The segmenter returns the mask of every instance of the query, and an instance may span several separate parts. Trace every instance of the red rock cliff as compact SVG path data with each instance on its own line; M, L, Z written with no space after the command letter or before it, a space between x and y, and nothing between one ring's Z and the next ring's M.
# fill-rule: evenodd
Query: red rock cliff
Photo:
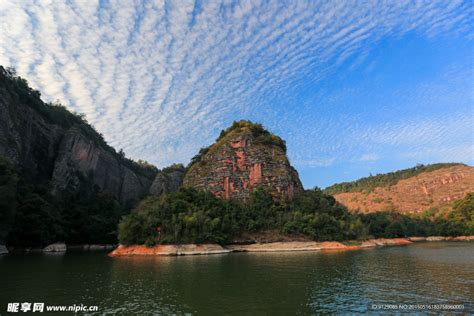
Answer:
M192 187L212 192L216 196L227 199L231 198L241 201L245 201L249 198L251 193L256 187L260 186L271 192L276 198L291 199L303 189L297 172L290 164L286 155L285 142L278 137L267 132L258 124L242 121L236 123L221 135L215 144L208 148L206 153L201 156L188 170L184 179L184 186Z

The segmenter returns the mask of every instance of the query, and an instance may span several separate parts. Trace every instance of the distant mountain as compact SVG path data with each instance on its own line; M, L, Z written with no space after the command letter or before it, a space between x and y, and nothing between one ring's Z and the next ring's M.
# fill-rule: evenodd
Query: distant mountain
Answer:
M249 200L252 191L258 187L262 187L271 193L275 198L291 200L296 195L302 192L303 188L297 172L290 164L286 154L286 144L281 138L265 130L262 125L246 121L237 121L230 127L223 131L214 144L207 148L202 149L199 154L194 157L184 177L184 186L211 192L218 197L243 201Z
M409 169L368 177L352 182L348 182L334 185L325 189L325 193L333 195L337 201L346 206L349 210L362 212L395 211L402 213L420 213L429 209L449 207L457 200L464 198L467 194L474 191L474 167L456 163L444 163L446 164L420 165Z

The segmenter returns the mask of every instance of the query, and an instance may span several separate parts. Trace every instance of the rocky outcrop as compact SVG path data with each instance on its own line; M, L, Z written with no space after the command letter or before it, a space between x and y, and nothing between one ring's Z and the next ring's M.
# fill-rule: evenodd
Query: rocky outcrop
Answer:
M97 251L100 250L111 250L115 248L116 247L115 245L105 244L93 244L91 245L85 245L83 246L83 250Z
M291 199L303 190L297 171L291 166L286 155L286 148L283 141L277 136L270 134L259 125L244 121L235 123L232 128L224 131L215 144L208 148L202 156L194 164L190 166L184 177L184 186L190 187L211 192L218 197L228 199L234 199L240 201L248 200L252 191L257 187L261 187L268 191L276 198Z
M152 183L151 179L135 172L126 167L121 163L119 158L107 150L95 144L94 141L87 138L76 128L72 128L63 135L55 162L51 182L52 192L56 193L68 190L77 191L84 178L96 185L102 190L107 191L118 197L121 202L135 201L144 196L147 192Z
M172 192L176 192L182 184L185 170L184 167L174 167L172 166L159 171L158 172L150 188L149 192L151 195L158 196L168 193Z
M369 192L353 192L339 193L334 195L337 201L344 205L353 211L366 212L371 212L389 210L394 210L401 213L419 213L431 208L438 208L451 205L455 201L463 198L469 193L474 191L474 167L461 164L428 172L425 172L413 177L401 180L394 185L386 187L377 187Z
M141 246L137 245L133 246L125 246L121 245L108 255L112 257L131 256L169 256L192 255L219 254L228 253L233 250L226 249L221 246L217 244L184 244L182 245L159 245L152 247Z
M9 90L6 86L2 85L0 80L0 155L8 159L16 165L20 167L23 172L27 173L32 180L40 181L50 178L53 170L59 144L65 131L63 127L49 122L48 118L32 108L20 102L14 92Z
M44 248L43 247L43 252L66 252L67 248L66 244L58 242L59 243L54 243L49 245Z
M7 254L8 254L8 250L5 245L0 245L0 255Z
M116 248L116 245L110 244L88 244L80 245L82 244L78 244L74 245L67 245L67 249L77 251L95 251L112 250Z

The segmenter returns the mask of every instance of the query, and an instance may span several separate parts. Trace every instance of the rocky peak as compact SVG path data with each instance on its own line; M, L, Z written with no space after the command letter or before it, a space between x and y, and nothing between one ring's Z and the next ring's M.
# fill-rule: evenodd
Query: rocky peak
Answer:
M249 199L251 193L255 188L260 186L267 190L276 198L290 200L297 194L303 190L297 171L291 166L286 155L286 146L284 141L279 137L270 133L260 125L247 121L235 122L230 128L224 130L213 145L200 151L198 155L194 157L184 177L184 186L192 187L210 192L219 197L227 199L231 198L240 201L245 201Z

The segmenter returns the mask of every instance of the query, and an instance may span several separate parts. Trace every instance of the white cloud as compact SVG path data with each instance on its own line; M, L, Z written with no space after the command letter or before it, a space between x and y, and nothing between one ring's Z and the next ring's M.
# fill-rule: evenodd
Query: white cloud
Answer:
M316 82L332 73L337 65L355 56L364 56L381 38L414 32L427 37L443 34L468 34L471 30L472 5L467 2L424 2L420 4L402 1L374 2L329 1L264 2L246 1L230 3L182 1L178 2L105 2L102 7L95 1L44 2L0 0L0 64L12 65L50 100L60 99L73 110L84 113L113 146L124 149L131 157L146 159L161 166L177 161L187 162L201 146L211 142L216 130L248 113L254 113L264 106L269 98L284 98L289 89L303 84L309 78ZM395 141L402 142L412 137L413 133L398 127ZM309 158L304 164L326 164L334 161ZM377 131L371 131L373 141L377 141ZM418 137L429 138L428 134L420 132ZM304 151L293 155L302 156Z

